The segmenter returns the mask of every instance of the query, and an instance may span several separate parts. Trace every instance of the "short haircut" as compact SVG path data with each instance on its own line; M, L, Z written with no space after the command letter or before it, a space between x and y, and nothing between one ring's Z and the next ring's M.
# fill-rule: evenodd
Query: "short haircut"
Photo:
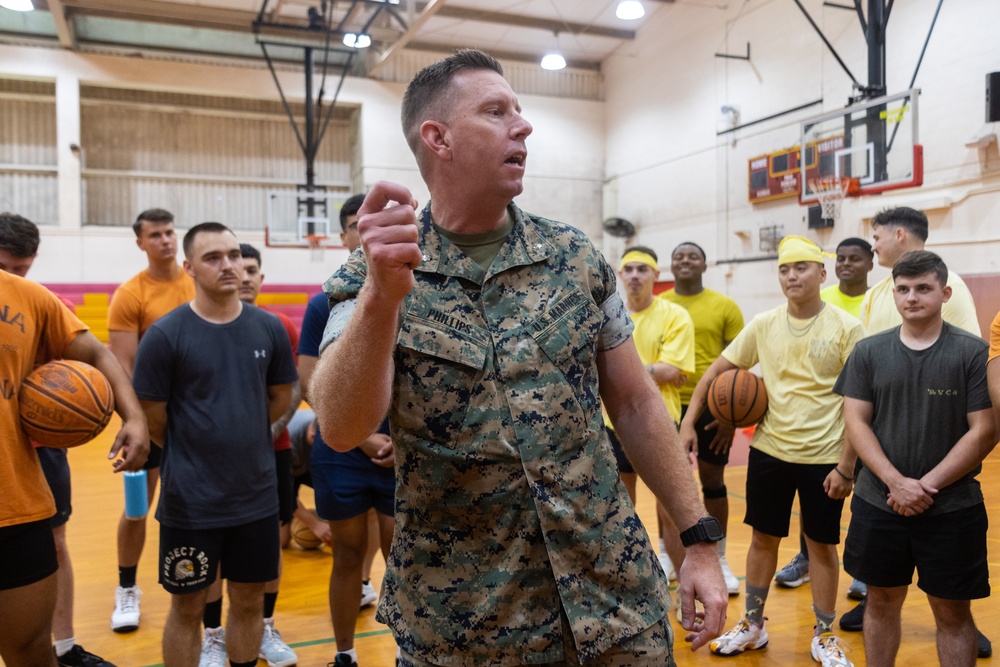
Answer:
M420 126L427 116L437 111L436 107L445 98L455 74L463 71L484 70L493 71L503 76L503 68L495 58L481 51L473 49L459 49L452 55L426 67L416 74L407 87L402 103L401 119L403 132L411 151L416 154L420 139Z
M927 240L929 223L927 217L923 212L907 207L897 207L881 210L872 220L872 226L874 230L881 226L900 226L923 241Z
M251 245L246 243L240 243L240 248L243 259L250 258L257 260L258 267L262 267L262 262L261 255L258 249Z
M948 269L941 257L930 251L921 250L908 252L904 254L894 265L892 269L892 276L894 281L900 277L911 278L924 275L933 272L942 288L947 285L948 277Z
M190 260L190 252L196 236L201 233L217 233L228 232L234 235L231 229L219 222L203 222L191 228L185 235L183 239L183 250L186 258Z
M650 255L654 261L659 262L658 257L655 251L648 247L644 246L632 246L627 248L623 254L623 257L629 253L634 251L644 253Z
M153 208L142 212L137 217L132 226L135 234L137 238L141 238L142 232L142 222L145 221L156 224L173 223L175 218L172 213L163 209Z
M19 259L35 257L40 241L40 237L38 227L28 219L13 213L5 212L0 214L0 249Z
M686 241L681 243L677 245L671 253L671 258L682 246L692 246L698 250L702 256L703 260L707 262L707 257L705 252L703 248L696 243L690 241Z
M855 237L851 237L843 240L838 244L836 250L839 252L842 247L857 247L863 250L870 258L874 258L874 253L871 244L863 239Z
M341 206L339 217L342 231L347 232L347 218L358 213L365 198L366 194L356 194L347 199Z

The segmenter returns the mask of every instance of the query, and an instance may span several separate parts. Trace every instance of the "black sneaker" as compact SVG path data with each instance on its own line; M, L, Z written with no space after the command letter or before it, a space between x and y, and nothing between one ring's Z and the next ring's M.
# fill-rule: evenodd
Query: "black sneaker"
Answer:
M87 651L77 644L72 647L68 652L61 656L57 656L57 662L60 667L115 667L115 665L107 661L102 658Z
M352 659L350 655L346 653L337 653L334 662L328 663L327 667L358 667L358 663Z
M862 631L863 625L864 610L866 605L866 600L862 600L854 609L841 616L839 623L841 629L845 631L858 632Z
M993 651L991 642L982 632L977 630L978 635L977 646L977 658L988 658L992 656Z

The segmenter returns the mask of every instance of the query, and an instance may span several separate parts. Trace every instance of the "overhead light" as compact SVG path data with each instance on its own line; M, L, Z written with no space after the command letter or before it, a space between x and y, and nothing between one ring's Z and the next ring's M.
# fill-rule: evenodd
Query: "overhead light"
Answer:
M567 65L565 58L560 53L547 53L541 60L541 68L548 70L559 70L564 69Z
M646 14L642 3L637 0L622 0L618 5L616 11L616 17L622 20L636 20L641 18Z
M35 10L32 1L33 0L0 0L0 6L14 11L26 12Z
M371 44L371 38L369 35L362 33L363 34L346 33L343 38L343 44L348 47L359 49L368 48Z

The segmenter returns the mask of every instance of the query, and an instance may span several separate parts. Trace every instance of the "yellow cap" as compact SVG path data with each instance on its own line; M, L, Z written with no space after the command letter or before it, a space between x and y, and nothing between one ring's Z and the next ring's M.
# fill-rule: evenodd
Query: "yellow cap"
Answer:
M623 270L628 263L641 263L650 267L655 271L659 270L656 260L648 253L637 250L632 250L624 255L620 263L619 270Z
M834 258L836 255L824 252L817 244L809 239L795 235L783 237L778 247L778 262L779 266L786 264L798 262L816 262L822 264L826 257Z

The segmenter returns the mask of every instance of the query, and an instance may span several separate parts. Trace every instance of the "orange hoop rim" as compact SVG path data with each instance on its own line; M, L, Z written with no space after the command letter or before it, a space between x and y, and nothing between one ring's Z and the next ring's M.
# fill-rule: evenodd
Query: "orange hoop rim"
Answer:
M304 237L308 242L310 247L314 248L318 248L322 246L323 241L324 241L330 237L323 235L319 235L309 234Z

